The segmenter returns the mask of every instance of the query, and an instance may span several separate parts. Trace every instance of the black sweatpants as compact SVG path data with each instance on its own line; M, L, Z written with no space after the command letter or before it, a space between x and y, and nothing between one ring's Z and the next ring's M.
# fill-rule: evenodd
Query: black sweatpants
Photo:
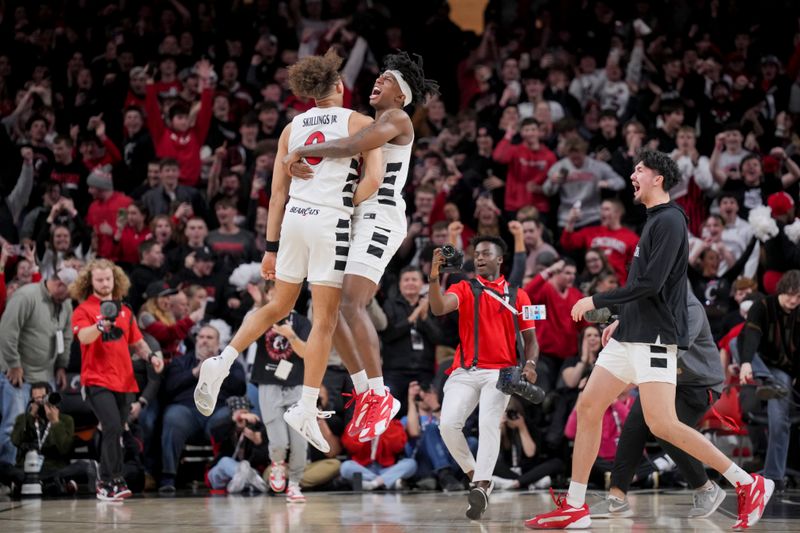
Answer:
M124 477L124 449L121 441L125 423L129 414L132 394L115 392L103 387L89 386L86 389L86 399L102 427L102 437L100 467L100 476L102 481L107 482Z
M626 493L640 463L650 432L645 422L640 398L637 398L631 409L623 427L618 444L611 477L611 485ZM708 388L677 385L676 391L676 409L678 420L691 427L695 427L711 406ZM691 488L696 489L705 484L708 480L703 464L685 452L664 441L657 439L661 447L673 460ZM712 391L713 403L719 398L719 394Z

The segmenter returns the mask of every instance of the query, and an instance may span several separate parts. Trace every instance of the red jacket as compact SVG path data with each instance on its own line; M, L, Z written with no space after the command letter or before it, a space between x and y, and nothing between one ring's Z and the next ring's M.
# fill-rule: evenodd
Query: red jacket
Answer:
M153 336L159 343L166 359L170 359L178 355L178 350L180 343L184 340L195 323L191 318L186 317L171 325L167 325L157 320L143 328L143 331Z
M100 257L109 259L113 261L117 261L117 247L114 242L113 237L113 233L111 235L103 234L99 229L104 221L116 232L116 227L117 215L119 210L128 207L133 201L130 197L120 192L113 192L107 201L104 202L98 199L94 200L89 206L86 218L86 222L93 230L97 236L98 243L97 254Z
M577 355L578 347L578 335L586 323L582 321L577 323L572 320L571 311L574 304L584 296L579 290L573 287L569 287L565 296L560 295L556 288L538 273L523 289L529 296L533 305L546 305L546 320L536 321L537 338L541 353L564 359Z
M635 251L639 241L639 235L632 231L623 227L617 230L611 230L604 226L589 226L573 232L563 231L560 240L562 248L566 251L594 248L602 249L605 253L609 263L618 276L621 285L625 283L627 276L627 269L633 259Z
M167 127L162 119L157 97L157 89L155 85L148 85L146 96L146 111L148 128L153 139L156 153L159 158L174 158L179 162L180 168L179 184L195 187L200 179L201 167L200 150L206 138L212 116L212 100L213 92L209 87L203 90L201 96L201 107L196 119L195 126L184 133L178 133Z
M403 452L407 440L407 436L401 422L395 419L391 421L385 432L377 438L378 442L374 461L371 456L373 440L362 444L357 437L350 437L347 430L352 422L351 421L342 436L342 444L352 459L364 467L376 462L383 467L389 467L396 463L397 455Z
M140 244L153 237L148 225L143 226L142 230L138 232L128 225L126 225L123 230L118 246L117 256L119 261L133 265L139 263L139 253L138 249Z
M504 137L497 145L493 152L493 158L496 162L508 165L508 169L505 187L505 210L510 211L515 211L527 205L534 205L541 213L548 213L550 209L550 199L542 192L536 193L528 190L528 184L533 183L541 186L546 181L548 170L557 160L555 154L542 144L535 152L524 144L513 145Z
M113 166L122 161L122 156L115 144L107 137L102 140L105 150L103 155L97 158L89 159L84 159L83 162L88 171L91 171L100 166L105 165L109 165Z

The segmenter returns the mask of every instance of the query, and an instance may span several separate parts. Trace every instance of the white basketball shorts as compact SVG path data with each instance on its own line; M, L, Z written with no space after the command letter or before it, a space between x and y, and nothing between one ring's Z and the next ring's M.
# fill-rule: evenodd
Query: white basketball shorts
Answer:
M280 240L276 266L276 278L287 283L301 283L305 278L310 284L341 287L348 256L350 236L350 215L345 211L325 206L290 199L287 205L282 223Z
M677 376L677 345L652 344L619 342L612 338L599 354L596 365L604 368L626 383L638 384L650 382L663 382L676 384Z
M390 261L399 248L406 236L406 228L393 227L378 220L376 213L368 211L354 215L352 225L352 235L350 245L350 250L345 271L346 274L357 275L368 278L377 285Z

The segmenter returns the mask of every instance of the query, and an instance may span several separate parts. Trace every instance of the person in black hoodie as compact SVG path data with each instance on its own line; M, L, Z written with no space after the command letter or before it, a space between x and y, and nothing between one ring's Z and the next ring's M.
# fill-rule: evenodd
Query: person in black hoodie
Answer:
M616 307L619 318L603 331L602 340L605 345L577 405L578 425L573 454L572 478L566 498L560 499L556 510L539 515L526 522L527 527L535 529L577 527L588 528L591 524L589 509L585 502L585 493L590 472L600 444L603 418L607 407L632 383L638 385L645 420L653 435L673 445L718 471L736 488L740 512L733 529L744 529L758 522L774 489L774 482L756 474L748 474L691 427L679 421L675 407L678 348L686 349L689 345L687 290L688 246L687 217L680 207L670 200L669 191L681 179L677 165L666 153L644 150L638 155L631 178L635 200L647 207L647 219L624 287L578 300L572 310L572 319L582 321L588 312L601 308Z

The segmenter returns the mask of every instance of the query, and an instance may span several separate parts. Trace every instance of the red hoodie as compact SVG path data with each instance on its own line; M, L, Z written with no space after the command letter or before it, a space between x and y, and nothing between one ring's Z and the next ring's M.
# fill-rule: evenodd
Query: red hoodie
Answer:
M548 213L550 209L550 198L541 192L537 193L528 190L528 184L533 183L541 186L546 181L548 170L557 160L555 154L542 144L537 151L531 150L525 143L514 145L504 137L493 150L493 158L496 162L508 165L508 169L505 187L505 211L516 211L527 205L534 205L541 213Z
M541 274L537 274L523 289L528 294L533 305L546 305L546 320L536 321L537 338L541 353L563 359L577 355L579 333L587 323L583 321L576 323L571 319L571 311L574 304L584 296L579 290L573 287L569 287L565 296L561 295L553 285L543 278Z
M113 166L122 161L122 156L115 144L107 137L102 139L103 146L105 149L103 155L97 158L88 159L84 159L83 162L88 171L91 171L100 166L105 165L109 165Z
M403 452L407 440L407 436L401 422L393 419L384 433L377 438L377 449L373 460L372 455L372 449L373 441L363 443L358 441L358 437L349 437L347 429L342 436L342 443L352 459L363 466L368 466L374 462L376 462L383 467L393 466L397 460L397 455Z
M628 265L632 262L639 239L639 235L629 229L622 227L617 230L611 230L604 226L590 226L571 232L564 230L561 235L560 241L562 248L566 251L594 248L598 248L604 251L610 265L615 271L619 279L620 285L626 282Z
M212 99L213 91L209 88L204 89L201 94L201 107L196 119L195 126L183 133L176 132L166 126L162 118L157 98L157 87L151 84L147 86L146 103L147 124L154 143L156 153L159 158L173 158L177 160L180 166L180 172L179 183L187 186L196 186L200 178L201 168L200 151L207 135L212 117Z

